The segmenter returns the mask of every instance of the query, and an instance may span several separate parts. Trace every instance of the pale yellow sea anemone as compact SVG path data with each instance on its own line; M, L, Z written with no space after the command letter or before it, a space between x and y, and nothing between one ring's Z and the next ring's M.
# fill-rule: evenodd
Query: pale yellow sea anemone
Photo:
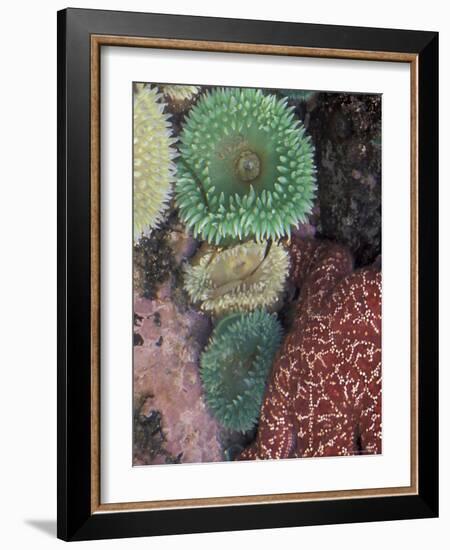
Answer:
M257 308L273 306L280 296L283 290L289 267L289 256L281 243L262 243L248 242L223 250L214 249L210 247L200 253L200 257L194 258L193 265L187 265L185 269L185 288L193 302L200 303L203 310L212 312L219 315L235 311L251 311Z
M200 87L196 86L184 85L161 85L160 87L163 94L173 101L180 102L190 100L199 93Z
M177 154L173 145L177 139L172 136L172 129L169 121L170 115L165 113L165 104L162 96L157 89L143 84L137 84L134 98L134 241L136 242L144 235L149 235L152 229L158 226L162 219L172 193L172 185L175 179L176 166L173 160Z

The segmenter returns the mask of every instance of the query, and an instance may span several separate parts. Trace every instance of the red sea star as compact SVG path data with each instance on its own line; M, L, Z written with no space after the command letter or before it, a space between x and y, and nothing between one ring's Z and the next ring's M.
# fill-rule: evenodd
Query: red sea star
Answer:
M277 355L262 406L257 437L254 443L239 455L239 460L365 454L377 454L381 452L381 273L374 268L365 268L353 272L352 259L347 249L334 243L296 239L291 246L292 270L291 279L300 290L293 326Z

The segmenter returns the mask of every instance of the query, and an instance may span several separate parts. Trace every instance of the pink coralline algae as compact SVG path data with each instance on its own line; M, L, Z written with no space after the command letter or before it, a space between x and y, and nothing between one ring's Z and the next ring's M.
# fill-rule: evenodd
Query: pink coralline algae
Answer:
M292 281L299 289L299 297L292 326L276 357L262 406L256 441L241 453L239 460L302 457L336 456L381 453L381 273L373 267L353 271L353 260L347 249L340 245L323 241L303 240L296 238L291 245Z
M137 417L147 419L151 430L151 437L142 437L143 432L138 432L138 441L134 442L134 465L155 464L175 461L183 463L221 461L223 456L219 440L219 426L209 413L203 398L198 366L200 352L211 330L209 320L202 314L190 311L180 312L170 299L170 289L162 287L154 301L136 296L134 304L135 319L134 374L134 400ZM150 423L154 420L155 427Z

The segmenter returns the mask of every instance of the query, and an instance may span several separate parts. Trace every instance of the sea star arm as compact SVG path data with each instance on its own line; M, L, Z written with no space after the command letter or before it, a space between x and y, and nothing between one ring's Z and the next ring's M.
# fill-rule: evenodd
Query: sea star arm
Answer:
M291 395L292 395L288 389L291 384L291 373L287 370L279 369L273 375L268 386L261 410L260 425L257 438L255 442L241 453L238 460L261 459L289 458L292 454L296 446L296 441L293 422L289 411L290 407ZM283 357L279 359L283 362Z

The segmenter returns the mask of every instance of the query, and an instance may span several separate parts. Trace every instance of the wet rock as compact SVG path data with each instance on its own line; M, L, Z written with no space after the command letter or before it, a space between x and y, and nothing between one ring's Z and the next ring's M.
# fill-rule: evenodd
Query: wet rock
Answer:
M167 231L164 229L154 229L149 237L142 237L138 243L134 247L134 290L144 297L150 299L155 297L159 285L168 279L172 274L176 266L172 251L167 241Z
M199 245L198 241L191 236L183 229L175 229L170 231L168 237L168 243L172 251L176 263L178 264L194 255Z
M154 229L148 237L142 237L134 248L134 291L142 297L150 299L166 299L170 295L181 311L186 310L189 300L183 289L183 265L197 250L199 242L190 235L179 221L173 200L167 218L158 229Z
M224 428L223 427L220 436L221 441L224 452L225 460L232 461L251 443L255 440L257 430L257 426L244 433Z
M207 316L192 310L181 311L173 302L168 285L163 285L165 296L150 300L135 295L134 307L136 315L135 334L139 335L143 343L134 347L134 381L135 429L134 464L151 464L223 461L224 457L220 441L220 428L209 412L204 401L199 372L199 355L211 332L211 322Z
M311 238L315 237L318 231L320 231L320 209L317 203L313 208L308 218L308 223L302 223L292 229L292 235L302 238Z
M311 112L308 130L312 137L316 150L316 157L318 185L318 196L320 207L320 236L337 241L348 246L355 257L356 266L369 265L381 251L381 96L361 94L332 94L322 93L317 96L316 108Z

